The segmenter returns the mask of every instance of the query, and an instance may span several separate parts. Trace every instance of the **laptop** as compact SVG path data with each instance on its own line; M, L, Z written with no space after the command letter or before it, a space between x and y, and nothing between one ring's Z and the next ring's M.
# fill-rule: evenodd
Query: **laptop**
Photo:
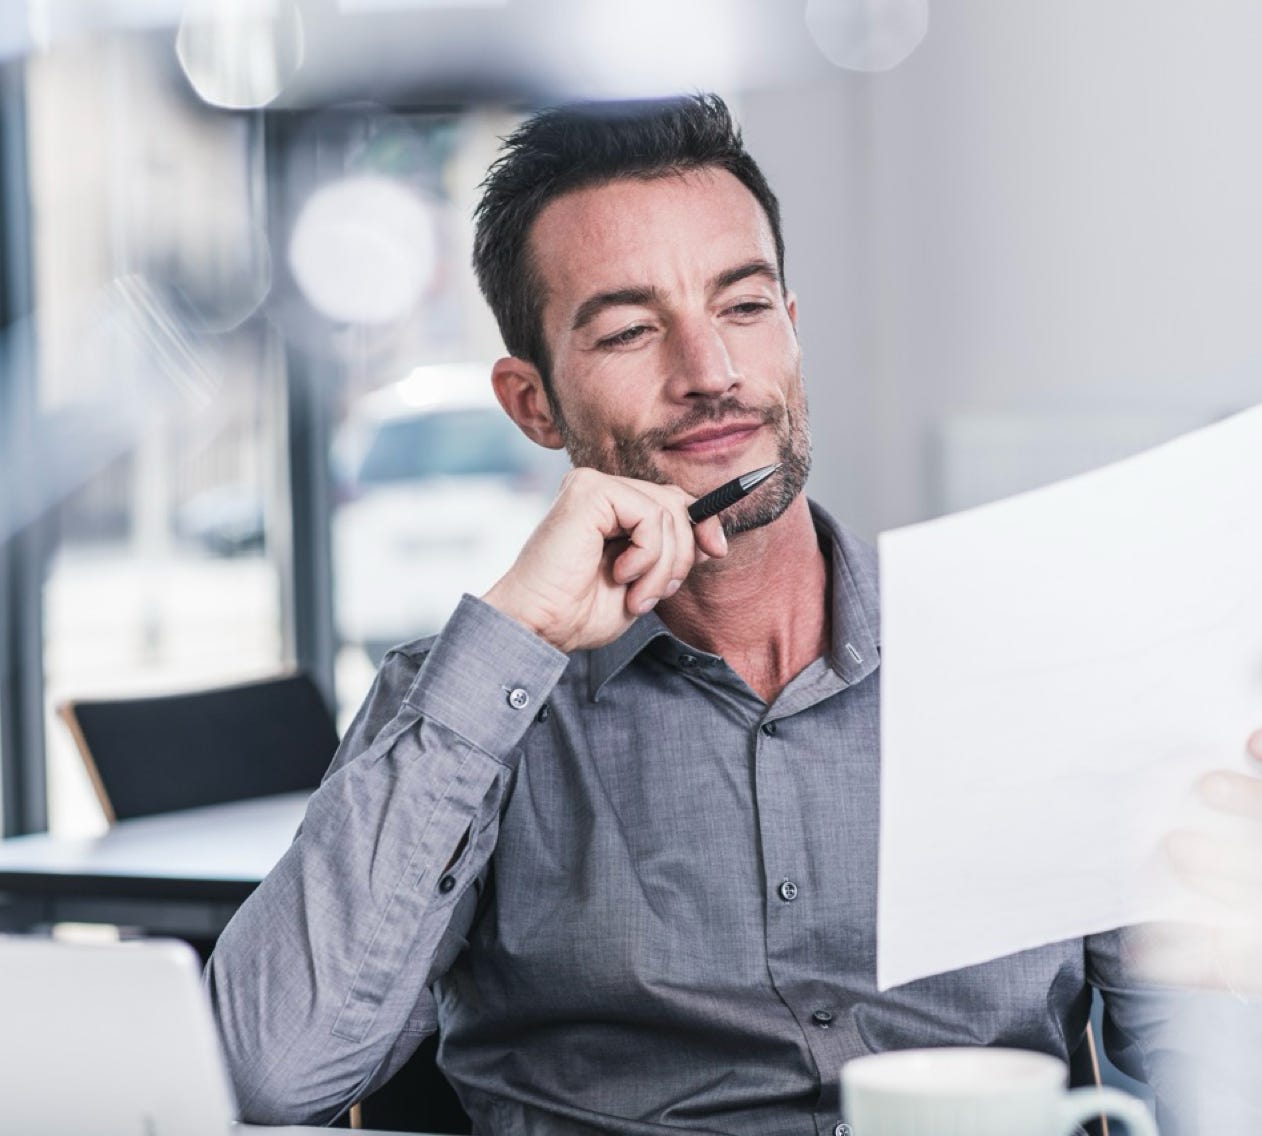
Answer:
M226 1136L233 1129L234 1102L211 1010L201 985L199 959L186 943L157 939L110 943L81 943L38 937L0 935L0 1129L13 1136Z

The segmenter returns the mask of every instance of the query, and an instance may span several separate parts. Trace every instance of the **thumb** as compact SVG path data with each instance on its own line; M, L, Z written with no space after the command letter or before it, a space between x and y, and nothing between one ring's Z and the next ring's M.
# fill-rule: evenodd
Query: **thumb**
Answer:
M716 515L701 522L693 528L694 539L701 554L698 559L720 558L726 555L728 550L727 537L723 530L720 517Z

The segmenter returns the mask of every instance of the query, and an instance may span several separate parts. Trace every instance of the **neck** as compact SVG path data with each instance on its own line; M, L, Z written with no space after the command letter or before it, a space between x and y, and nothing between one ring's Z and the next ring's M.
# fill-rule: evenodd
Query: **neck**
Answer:
M732 537L728 556L698 565L675 596L659 605L659 614L674 634L702 649L721 656L768 705L797 673L826 652L828 643L827 565L819 546L805 496L801 493L775 523Z

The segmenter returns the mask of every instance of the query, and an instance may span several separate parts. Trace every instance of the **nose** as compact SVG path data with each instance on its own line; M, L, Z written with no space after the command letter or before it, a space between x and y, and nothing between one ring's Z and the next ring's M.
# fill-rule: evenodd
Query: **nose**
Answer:
M693 397L716 397L727 393L739 384L740 378L721 333L708 319L698 319L690 321L681 320L672 328L670 360L671 371L669 384L672 397L681 400Z

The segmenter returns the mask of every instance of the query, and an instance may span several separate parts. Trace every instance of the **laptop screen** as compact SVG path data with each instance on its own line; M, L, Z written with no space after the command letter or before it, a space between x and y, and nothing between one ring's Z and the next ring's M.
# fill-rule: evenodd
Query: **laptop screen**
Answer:
M4 1131L23 1136L223 1136L230 1131L234 1105L216 1030L201 983L198 958L186 944L163 939L113 943L70 943L47 938L0 935L0 1096Z

